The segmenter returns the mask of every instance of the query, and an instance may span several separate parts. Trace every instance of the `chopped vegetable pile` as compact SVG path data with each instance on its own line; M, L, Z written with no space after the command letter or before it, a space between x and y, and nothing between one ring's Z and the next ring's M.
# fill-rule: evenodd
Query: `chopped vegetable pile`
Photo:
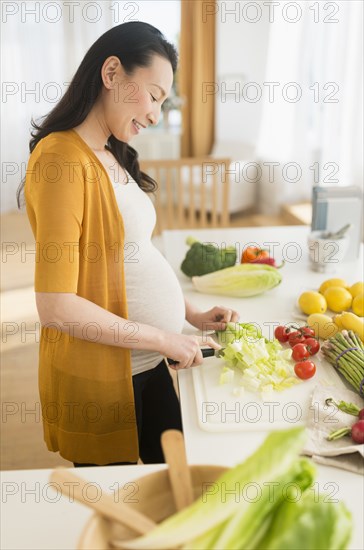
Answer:
M230 382L233 377L233 368L241 372L240 385L248 391L259 392L263 398L270 396L273 390L281 391L300 382L294 371L294 365L291 360L292 349L284 349L277 339L270 341L261 336L261 332L255 325L239 323L228 323L226 331L218 332L218 342L226 348L220 353L226 362L220 378L220 383Z

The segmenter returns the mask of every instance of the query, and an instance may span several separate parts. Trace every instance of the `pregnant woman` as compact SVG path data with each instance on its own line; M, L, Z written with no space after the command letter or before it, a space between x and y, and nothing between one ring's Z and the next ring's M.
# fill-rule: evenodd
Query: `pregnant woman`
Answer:
M157 29L143 22L130 22L115 27L103 34L89 49L75 74L65 95L39 126L34 122L26 177L18 191L18 206L24 187L26 209L36 242L35 293L41 328L39 355L39 384L45 440L49 451L58 452L77 466L135 463L140 457L144 463L164 462L159 438L165 429L182 429L179 404L165 358L176 360L176 369L188 368L202 363L201 345L219 348L212 338L181 334L185 319L199 329L225 329L226 322L239 320L237 313L220 306L203 313L185 301L177 279L171 267L152 243L151 237L156 220L154 207L149 195L157 187L152 178L140 171L136 152L127 142L144 127L157 124L162 104L170 92L177 63L176 51Z

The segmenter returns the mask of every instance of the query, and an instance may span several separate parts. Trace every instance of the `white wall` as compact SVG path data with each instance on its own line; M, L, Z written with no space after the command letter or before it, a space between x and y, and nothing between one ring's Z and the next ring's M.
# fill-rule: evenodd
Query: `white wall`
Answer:
M1 58L2 101L1 106L1 147L0 151L2 172L0 195L1 213L17 209L16 198L16 191L25 174L29 156L30 124L31 116L37 121L50 112L61 98L87 50L97 38L112 26L133 20L145 21L158 27L172 42L176 44L180 26L180 0L140 0L127 2L114 0L93 2L82 0L75 2L64 2L57 0L53 2L6 2L2 11Z
M254 86L244 90L244 85L249 82L254 82L263 88L266 62L269 27L269 12L267 7L262 5L261 19L255 23L250 21L254 20L259 14L253 7L244 12L244 7L248 2L238 2L228 1L218 3L219 7L216 17L217 29L217 41L216 80L219 88L215 96L216 114L216 141L237 141L244 142L255 147L257 139L262 108L262 101L248 102L244 97L254 98L255 94ZM241 95L229 94L225 92L236 89ZM256 5L261 3L255 2L249 2Z

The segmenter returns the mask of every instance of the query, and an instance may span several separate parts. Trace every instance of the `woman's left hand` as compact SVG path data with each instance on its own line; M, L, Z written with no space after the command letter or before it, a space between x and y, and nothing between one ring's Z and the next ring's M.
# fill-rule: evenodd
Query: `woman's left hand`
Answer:
M195 312L192 319L190 321L191 324L197 328L203 331L218 331L225 330L227 323L232 322L238 322L240 317L238 313L234 310L219 306L215 306L215 307L205 312Z

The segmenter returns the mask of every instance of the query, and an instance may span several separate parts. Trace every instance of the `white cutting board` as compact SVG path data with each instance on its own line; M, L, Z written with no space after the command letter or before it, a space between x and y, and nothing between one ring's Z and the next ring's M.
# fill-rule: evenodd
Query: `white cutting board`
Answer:
M289 428L299 424L305 424L309 415L318 414L318 405L312 404L311 395L314 388L317 384L330 386L345 387L335 369L323 358L319 354L313 357L316 366L316 373L313 378L309 379L281 392L274 391L267 400L263 401L259 394L246 391L240 396L234 395L233 391L238 385L238 379L235 374L236 381L222 385L218 384L220 375L224 363L223 359L215 358L206 358L201 366L192 368L193 383L197 410L198 423L201 429L212 432L241 431L251 431Z

